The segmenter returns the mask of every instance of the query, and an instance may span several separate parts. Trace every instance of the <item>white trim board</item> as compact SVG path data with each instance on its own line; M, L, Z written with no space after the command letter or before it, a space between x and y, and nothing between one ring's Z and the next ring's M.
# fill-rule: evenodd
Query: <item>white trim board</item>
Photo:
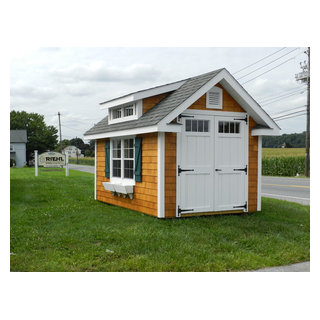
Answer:
M157 170L158 177L157 182L157 214L158 218L165 218L165 133L163 132L158 132L158 138L157 143L158 141L157 156Z
M132 129L116 131L114 131L103 133L96 134L86 135L84 137L89 140L95 139L99 139L115 137L129 136L133 135L149 133L156 132L181 132L181 127L180 125L170 124L171 125L166 125L162 126L158 125L153 126L143 127Z
M204 85L197 91L189 97L181 104L171 112L163 119L158 124L165 124L169 123L190 106L214 86L219 82L225 89L257 123L269 127L268 131L262 132L266 135L272 134L273 135L279 135L280 128L273 120L259 105L245 90L226 69L223 69L215 76Z
M164 85L148 89L137 92L121 97L111 100L100 103L100 109L106 109L127 103L133 102L139 100L149 97L176 90L182 86L186 81L187 80L184 80L180 81Z
M258 172L257 191L257 211L261 211L261 194L262 172L262 136L259 136L258 139Z

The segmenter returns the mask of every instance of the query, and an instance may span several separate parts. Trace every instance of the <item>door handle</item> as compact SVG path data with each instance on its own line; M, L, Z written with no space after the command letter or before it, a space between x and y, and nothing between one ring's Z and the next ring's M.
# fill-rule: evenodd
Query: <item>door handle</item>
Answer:
M222 169L215 169L215 171L222 171Z

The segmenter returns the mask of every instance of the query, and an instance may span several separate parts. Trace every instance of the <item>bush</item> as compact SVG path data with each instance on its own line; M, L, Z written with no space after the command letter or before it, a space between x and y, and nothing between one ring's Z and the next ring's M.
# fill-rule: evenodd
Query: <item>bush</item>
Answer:
M10 167L12 167L16 166L16 161L14 159L10 158Z
M305 157L270 157L262 159L262 175L271 176L294 176L298 173L299 175L304 174L305 166Z

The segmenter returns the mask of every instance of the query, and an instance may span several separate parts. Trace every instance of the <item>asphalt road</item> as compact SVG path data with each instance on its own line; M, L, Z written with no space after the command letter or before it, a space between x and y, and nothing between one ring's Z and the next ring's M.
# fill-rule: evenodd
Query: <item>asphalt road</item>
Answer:
M285 200L302 204L306 205L310 205L310 179L296 178L290 178L272 177L262 176L262 196L267 197ZM90 173L94 173L94 166L79 165L69 164L69 168Z
M310 205L310 179L298 178L292 178L272 177L262 176L262 196L267 197L285 200L302 204L306 205Z

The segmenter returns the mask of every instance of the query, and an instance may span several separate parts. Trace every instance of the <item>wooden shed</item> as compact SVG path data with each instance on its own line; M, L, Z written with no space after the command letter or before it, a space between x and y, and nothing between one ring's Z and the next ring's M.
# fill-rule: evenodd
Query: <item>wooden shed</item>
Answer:
M85 133L85 139L95 139L95 199L106 203L139 211L160 218L184 217L194 215L252 212L261 210L261 152L263 135L278 135L280 128L226 69L220 69L202 75L129 94L100 104L102 109L106 110L107 116Z

